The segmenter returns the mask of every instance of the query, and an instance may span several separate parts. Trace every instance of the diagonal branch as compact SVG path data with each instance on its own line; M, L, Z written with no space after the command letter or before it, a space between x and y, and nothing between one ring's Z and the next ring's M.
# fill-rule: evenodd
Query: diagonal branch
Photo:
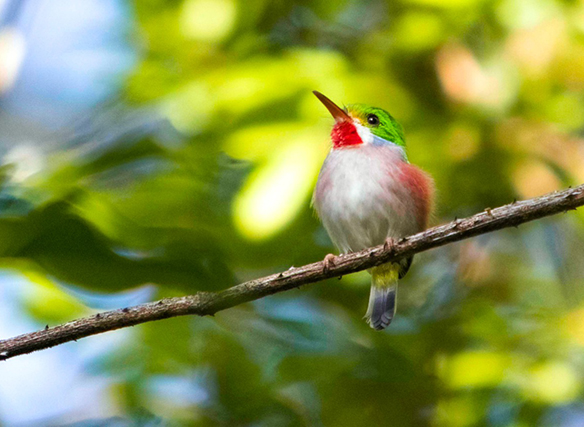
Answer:
M295 268L265 277L249 281L216 293L200 292L190 296L165 299L132 307L106 312L83 318L58 326L0 341L0 361L104 332L162 319L186 315L212 315L219 311L273 294L323 280L359 271L446 244L504 228L518 225L547 216L575 209L584 204L584 185L492 209L488 208L476 215L448 223L402 239L390 247L378 246L357 252L335 257L333 265L325 269L322 261Z

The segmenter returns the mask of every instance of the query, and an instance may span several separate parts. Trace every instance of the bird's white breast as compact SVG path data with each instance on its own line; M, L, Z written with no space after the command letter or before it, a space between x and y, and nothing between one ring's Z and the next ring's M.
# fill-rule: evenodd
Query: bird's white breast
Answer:
M333 150L323 164L314 194L313 202L316 210L333 243L344 253L358 250L383 243L387 237L398 238L419 231L414 213L414 200L402 183L402 168L404 161L402 149L394 145L388 146L363 145L358 147Z

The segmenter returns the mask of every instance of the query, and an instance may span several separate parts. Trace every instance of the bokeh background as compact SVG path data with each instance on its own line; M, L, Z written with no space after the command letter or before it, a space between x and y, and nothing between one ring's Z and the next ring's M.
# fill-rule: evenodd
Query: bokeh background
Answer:
M316 88L339 103L362 102L386 108L405 126L410 160L434 175L438 192L435 224L495 206L584 182L584 2L575 0L343 0L337 1L195 0L1 0L0 11L0 339L90 314L164 297L224 289L239 282L318 260L334 249L310 208L311 192L328 147L331 117L310 92ZM401 286L398 317L386 332L374 332L361 320L369 297L367 272L331 280L221 312L213 318L176 318L97 336L0 364L0 425L387 426L584 426L584 209L422 253Z

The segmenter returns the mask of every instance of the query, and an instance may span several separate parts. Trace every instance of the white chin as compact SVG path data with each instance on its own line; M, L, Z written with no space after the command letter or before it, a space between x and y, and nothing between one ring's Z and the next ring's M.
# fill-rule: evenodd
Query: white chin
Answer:
M371 144L373 141L373 135L370 130L366 127L362 125L361 125L359 121L355 120L354 123L356 129L359 136L365 145L366 144Z

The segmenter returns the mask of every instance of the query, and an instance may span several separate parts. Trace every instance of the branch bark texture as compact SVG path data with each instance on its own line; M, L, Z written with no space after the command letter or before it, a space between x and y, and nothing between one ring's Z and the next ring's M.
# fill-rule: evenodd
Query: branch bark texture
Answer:
M547 216L575 209L584 204L584 184L577 187L531 199L513 203L493 209L488 208L478 214L451 222L402 239L390 246L382 245L336 257L332 265L325 266L323 261L297 267L265 277L249 281L216 293L200 292L190 296L165 299L132 307L100 313L57 326L0 341L0 361L104 332L162 319L187 315L212 315L219 311L247 302L329 278L336 277L363 270L453 242L508 227L515 226Z

